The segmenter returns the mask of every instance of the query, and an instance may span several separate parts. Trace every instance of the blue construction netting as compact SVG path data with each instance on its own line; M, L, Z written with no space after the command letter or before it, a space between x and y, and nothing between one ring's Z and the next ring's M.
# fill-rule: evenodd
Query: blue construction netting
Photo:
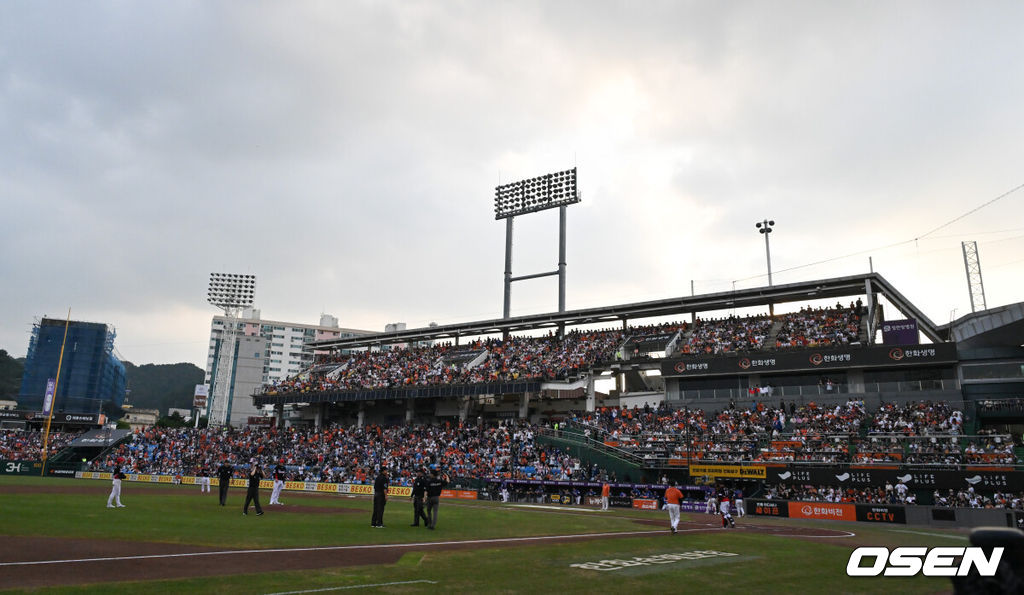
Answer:
M126 375L124 364L114 355L114 341L116 334L113 328L106 324L70 321L53 411L75 413L100 413L103 403L110 401L119 407L125 399ZM41 411L48 379L57 377L58 362L65 330L65 321L45 318L34 325L26 360L18 401L20 409Z

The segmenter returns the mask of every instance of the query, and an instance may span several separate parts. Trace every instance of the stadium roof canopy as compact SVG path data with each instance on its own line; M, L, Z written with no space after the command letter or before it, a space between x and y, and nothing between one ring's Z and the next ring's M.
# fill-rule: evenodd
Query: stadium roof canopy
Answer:
M450 339L528 330L601 323L625 322L630 320L716 311L729 309L869 295L873 301L876 294L881 294L903 314L917 320L919 328L933 343L949 340L949 328L940 329L880 275L876 273L867 274L778 285L594 308L420 328L346 338L317 341L306 344L304 349L311 350L353 348L431 340Z
M1024 301L966 315L955 321L940 328L940 332L947 332L962 347L970 348L987 347L1020 347L1024 341Z

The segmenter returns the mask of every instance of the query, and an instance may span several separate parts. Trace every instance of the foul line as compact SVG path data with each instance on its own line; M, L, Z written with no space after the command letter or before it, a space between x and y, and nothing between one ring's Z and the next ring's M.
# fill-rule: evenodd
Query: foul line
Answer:
M965 540L969 538L961 535L949 534L942 534L926 532L908 530L904 530L892 529L893 532L922 535L926 536L941 537L950 539Z
M0 563L0 567L96 562L176 558L246 554L308 552L392 548L409 548L450 545L510 543L528 541L558 540L603 537L619 537L656 534L666 532L662 530L579 534L527 537L502 538L456 541L422 542L366 545L331 546L300 548L233 550L181 553L91 558Z
M536 509L562 511L574 511L590 513L595 513L604 512L599 509L593 509L559 506L554 506L534 504L511 504L510 506L513 510L518 509Z
M325 588L274 593L266 595L295 595L309 593L314 593L341 590L400 585L424 583L433 584L437 584L437 581L423 580L414 580L410 581L391 582L383 583L346 586L329 587Z

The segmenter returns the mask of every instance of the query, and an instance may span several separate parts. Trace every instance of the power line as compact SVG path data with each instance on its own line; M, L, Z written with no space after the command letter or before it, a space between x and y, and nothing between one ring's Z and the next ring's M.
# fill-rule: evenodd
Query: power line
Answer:
M1019 190L1024 188L1024 184L1021 184L1016 187L959 216L941 225L922 235L915 238L883 246L876 247L845 255L830 258L810 263L799 265L785 269L777 270L776 273L782 273L836 261L851 257L865 254L879 250L883 250L915 242L925 238L933 233L950 225L982 209ZM766 274L761 274L739 279L734 281L744 281L767 276Z
M943 224L915 239L921 239L962 219L984 208L1009 195L1023 188L1024 188L1024 183L1014 188L969 211Z

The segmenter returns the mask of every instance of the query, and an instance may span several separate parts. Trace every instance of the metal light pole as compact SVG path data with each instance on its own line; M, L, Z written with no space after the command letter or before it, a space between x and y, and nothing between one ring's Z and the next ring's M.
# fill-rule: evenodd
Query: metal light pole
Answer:
M762 222L756 223L754 227L758 228L760 234L764 235L768 275L768 284L770 288L773 285L772 280L771 259L770 255L769 234L773 231L772 228L776 223L772 220L767 219Z
M765 241L766 258L767 262L768 278L768 284L770 288L773 284L772 279L771 261L770 252L769 235L772 231L772 228L775 224L774 220L765 219L764 221L756 223L755 226L764 237ZM770 302L769 307L770 315L774 315L774 306Z
M565 312L566 260L566 232L567 206L580 202L581 197L577 187L577 168L566 170L495 187L495 220L506 219L505 258L503 293L503 318L509 318L511 309L511 286L513 282L557 275L559 280L558 297L558 312ZM555 208L559 208L559 248L557 270L512 277L513 217ZM564 334L564 325L559 325L559 335Z

